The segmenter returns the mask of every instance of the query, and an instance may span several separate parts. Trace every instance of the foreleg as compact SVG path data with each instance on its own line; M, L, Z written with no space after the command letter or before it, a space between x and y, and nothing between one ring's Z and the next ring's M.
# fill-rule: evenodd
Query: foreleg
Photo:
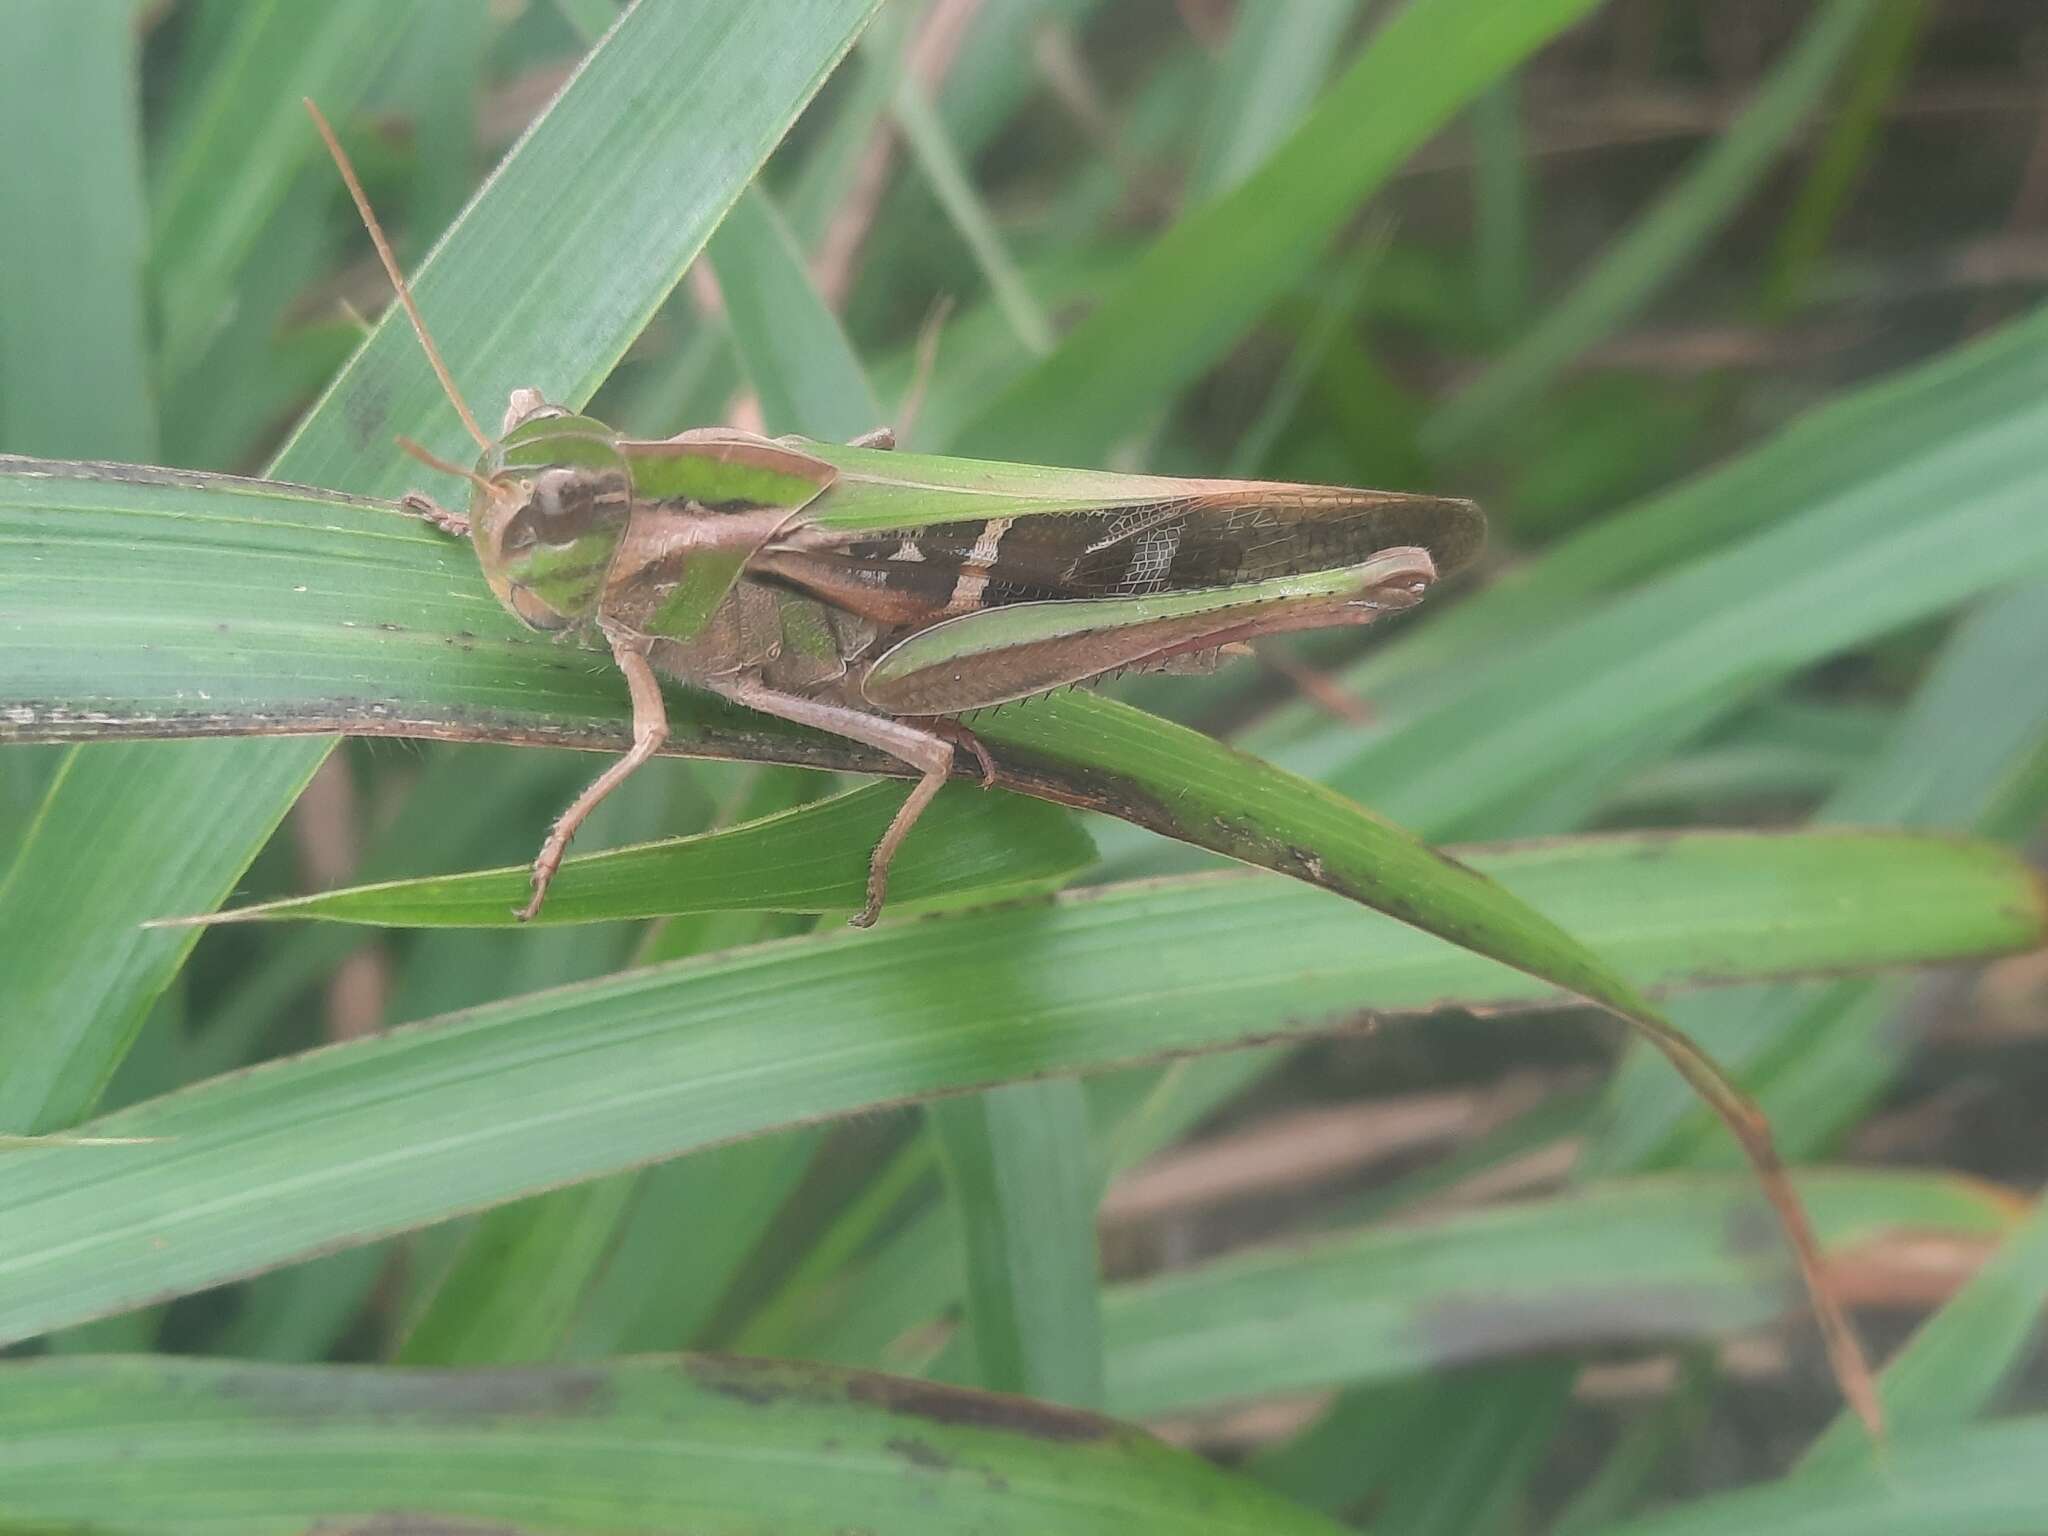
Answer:
M515 914L522 921L530 920L540 909L550 883L563 860L572 837L591 812L640 767L657 754L667 738L669 728L659 683L647 657L645 640L606 629L615 661L626 678L632 699L634 740L632 748L595 779L555 822L532 867L532 893L529 902Z

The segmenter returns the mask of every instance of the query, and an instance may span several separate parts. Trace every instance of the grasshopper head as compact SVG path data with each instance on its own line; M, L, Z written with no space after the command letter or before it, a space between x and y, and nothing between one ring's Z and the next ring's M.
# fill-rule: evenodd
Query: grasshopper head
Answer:
M598 617L610 568L631 516L631 472L608 427L542 402L529 390L514 395L505 433L481 458L470 514L473 541L486 578L500 601L526 625L544 631L562 630Z

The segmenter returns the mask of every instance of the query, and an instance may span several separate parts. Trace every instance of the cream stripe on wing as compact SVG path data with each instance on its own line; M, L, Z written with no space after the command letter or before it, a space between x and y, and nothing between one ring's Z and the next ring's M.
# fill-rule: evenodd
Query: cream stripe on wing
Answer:
M975 611L979 606L988 581L987 571L996 563L1000 542L1014 520L1010 518L990 519L965 558L944 612L951 616Z

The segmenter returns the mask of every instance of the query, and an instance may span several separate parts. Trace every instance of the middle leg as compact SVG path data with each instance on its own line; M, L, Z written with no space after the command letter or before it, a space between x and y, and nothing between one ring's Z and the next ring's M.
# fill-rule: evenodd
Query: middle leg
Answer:
M921 776L872 853L864 907L851 921L855 926L866 927L875 923L885 899L890 864L913 826L950 776L954 759L954 745L939 734L904 721L789 694L753 681L731 679L706 682L702 685L744 706L798 724L809 726L882 751L920 771Z

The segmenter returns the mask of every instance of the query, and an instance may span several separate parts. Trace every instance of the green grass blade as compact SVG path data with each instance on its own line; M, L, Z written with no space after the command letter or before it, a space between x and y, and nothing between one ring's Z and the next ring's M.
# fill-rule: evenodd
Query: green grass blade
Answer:
M2048 650L2048 586L2023 587L1988 605L1961 626L1890 737L1818 812L1819 821L1841 825L1901 824L1966 831L1976 829L1998 809L2004 786L2048 745L2048 672L2039 663ZM1684 1027L1755 1084L1768 1106L1773 1104L1799 1145L1822 1146L1884 1088L1918 1042L1875 1026L1903 1001L1900 982L1856 978L1835 983L1685 1001L1677 1010ZM1704 1153L1691 1105L1670 1092L1653 1062L1629 1062L1616 1077L1604 1129L1590 1157L1594 1167L1611 1169L1660 1164ZM1796 1053L1775 1042L1790 1038L1804 1042Z
M2043 1296L2048 1294L2048 1201L2041 1201L1984 1266L1922 1326L1886 1367L1880 1384L1888 1414L1903 1439L1959 1428L1982 1414L2025 1359L2038 1337ZM1832 1474L1869 1460L1869 1448L1849 1425L1833 1424L1802 1459L1801 1470Z
M222 827L219 786L227 782L271 815L236 819L259 842L268 835L317 765L317 756L297 750L249 761L242 743L195 741L172 744L114 742L74 749L48 794L15 863L0 886L0 930L9 935L9 960L0 973L0 1128L41 1131L69 1124L91 1108L161 993L191 950L197 931L144 930L138 925L166 900L206 908L227 897L246 865L251 848L211 840Z
M792 235L765 191L750 187L727 215L709 247L736 347L760 401L769 432L793 432L828 440L846 440L886 424L885 416L842 330L813 287Z
M400 1364L441 1365L543 1362L559 1355L587 1287L601 1266L611 1240L634 1195L635 1177L624 1174L589 1182L486 1213L465 1236L451 1269L441 1277L396 1354Z
M1392 16L1294 134L1236 190L1187 214L1139 258L1109 296L1032 372L992 400L959 434L958 451L1079 463L1096 462L1151 409L1217 361L1273 302L1311 273L1331 235L1406 157L1496 79L1592 8L1594 0L1533 0L1504 9L1492 0L1415 0Z
M410 45L397 56L386 98L413 118L415 174L406 220L413 237L409 250L424 251L432 235L456 219L474 189L478 156L477 107L497 23L488 0L457 0L451 4L437 4L420 13Z
M1321 893L1274 880L1195 878L805 938L526 996L221 1079L102 1118L89 1133L164 1138L133 1147L36 1147L9 1154L0 1225L20 1236L0 1258L0 1338L15 1339L546 1189L745 1135L911 1099L1247 1043L1365 1012L1556 1002L1555 988ZM2048 929L2048 895L2008 851L1953 840L1835 833L1783 838L1737 835L1597 839L1467 854L1472 865L1589 936L1641 986L1941 959L2034 946ZM1174 977L1173 1007L1159 1006L1159 975Z
M146 214L142 197L136 31L133 8L119 0L31 0L10 12L8 45L0 53L0 141L10 146L7 175L0 179L0 271L6 274L5 302L0 304L0 446L13 453L151 458L157 441L142 280Z
M150 268L164 339L164 376L175 380L187 371L236 306L236 276L276 216L296 176L323 159L318 140L307 133L300 99L311 95L339 122L354 113L411 22L416 8L400 0L343 0L316 6L261 0L241 8L224 51L184 109L153 181Z
M118 1360L13 1363L0 1368L0 1466L10 1521L70 1529L147 1529L170 1536L218 1532L226 1510L240 1531L287 1532L316 1528L517 1529L523 1533L685 1529L695 1536L837 1536L853 1513L872 1528L913 1536L1060 1531L1071 1536L1332 1536L1338 1527L1192 1455L1105 1419L1027 1402L803 1364L684 1357L550 1371L436 1373L340 1367L267 1368L242 1362Z
M1051 325L1012 258L943 124L915 78L906 73L898 80L892 102L895 121L927 182L980 268L996 305L1028 352L1042 357L1053 349Z
M96 1L84 4L40 3L22 8L0 66L0 123L10 144L45 143L45 151L14 156L0 189L0 269L7 273L6 302L0 305L0 442L17 451L151 457L158 442L142 287L146 222L141 183L134 16L131 6ZM0 885L0 921L10 939L10 958L0 978L0 1128L40 1131L70 1122L90 1107L191 944L184 936L139 933L125 918L136 902L177 894L219 900L243 863L183 836L204 831L209 814L181 797L192 772L205 779L235 749L205 746L172 754L147 798L125 792L135 768L159 749L97 746L66 754L58 779L45 786L18 858ZM282 797L262 830L266 834L304 778L288 765L274 782L252 774L249 792ZM168 830L173 854L159 857L157 837Z
M1759 297L1759 307L1767 317L1782 318L1795 310L1814 278L1828 240L1883 125L1884 112L1909 67L1929 12L1926 0L1882 0L1851 63L1849 83L1794 206L1780 230Z
M617 1245L577 1317L562 1353L567 1358L675 1350L725 1340L707 1337L740 1268L754 1252L812 1164L823 1136L819 1129L803 1128L711 1148L643 1172L634 1204Z
M1748 1179L1698 1175L1642 1178L1548 1200L1461 1212L1425 1222L1371 1227L1273 1251L1239 1255L1111 1288L1104 1305L1111 1412L1135 1418L1184 1413L1244 1399L1417 1374L1482 1359L1635 1341L1711 1338L1753 1328L1780 1317L1792 1295L1783 1268L1757 1265L1756 1234L1768 1230L1769 1210ZM1801 1174L1799 1186L1828 1251L1836 1254L1905 1226L1972 1239L2000 1235L2009 1223L2009 1206L1994 1193L1965 1180L1904 1173Z
M2034 1416L1899 1442L1880 1462L1843 1474L1793 1475L1777 1482L1693 1502L1670 1512L1604 1528L1598 1536L1738 1536L1763 1531L1782 1536L2006 1536L2040 1528L2042 1458L2048 1455L2048 1417Z
M1253 1456L1246 1469L1271 1487L1312 1506L1338 1514L1374 1499L1375 1508L1399 1509L1404 1530L1444 1531L1451 1536L1493 1529L1543 1439L1576 1370L1568 1363L1542 1361L1447 1373L1397 1384L1355 1388L1340 1395L1331 1410L1293 1442ZM1483 1374L1483 1392L1476 1398L1470 1390Z
M1909 474L1915 465L1952 450L1965 461L1975 435L2034 410L2048 388L2048 310L2042 310L1979 341L1828 402L1737 459L1595 524L1460 604L1449 607L1344 673L1344 684L1397 718L1432 701L1443 685L1582 617L1593 603L1727 550L1807 511ZM1287 708L1242 739L1250 749L1269 753L1285 742L1327 732L1327 723L1305 704Z
M1098 1183L1085 1098L1077 1080L1016 1084L931 1106L929 1117L940 1145L948 1190L962 1234L967 1313L980 1386L1084 1408L1100 1408L1104 1399L1104 1352L1094 1222Z
M869 856L908 791L894 783L871 786L728 829L578 856L565 862L533 927L652 918L683 913L749 911L854 913L864 904ZM967 894L991 901L1044 892L1092 862L1092 846L1071 816L1040 802L960 784L943 790L892 869L890 913L898 915ZM393 926L518 928L524 926L514 914L531 887L528 867L516 867L355 887L220 912L217 921L314 919Z
M1394 815L1452 835L1679 711L1687 703L1723 707L1815 661L2048 567L2048 520L2040 516L2048 475L2038 444L2048 432L2048 406L2038 392L1935 442L1904 462L1885 462L1837 487L1833 496L1732 547L1694 562L1433 691L1428 703L1339 764L1320 763L1339 787L1372 790ZM2048 325L2028 324L2033 377L2048 377Z
M584 404L676 282L873 9L873 0L804 0L766 12L728 0L684 13L638 5L588 58L545 117L503 165L412 279L416 296L465 395L487 417L514 387L539 387L553 401ZM395 305L272 468L282 479L392 496L419 481L419 467L387 447L392 432L407 432L443 454L465 459L472 451ZM493 282L478 286L466 270L494 252ZM531 239L533 211L548 210L549 240ZM503 263L506 251L521 252L520 264Z
M936 1138L926 1132L898 1146L875 1170L858 1194L821 1230L802 1257L768 1294L757 1298L731 1340L738 1351L783 1357L836 1358L803 1342L820 1313L831 1310L840 1297L857 1288L871 1266L863 1258L884 1231L892 1228L927 1185L937 1185L939 1174ZM950 1224L952 1206L942 1201L927 1205L914 1224L922 1228L946 1226L939 1239L924 1246L919 1259L928 1264L943 1264L960 1249ZM878 1350L864 1357L870 1361L880 1357ZM923 1319L913 1313L907 1326ZM850 1285L842 1271L853 1271ZM957 1277L948 1285L957 1292Z
M1529 283L1531 175L1527 163L1522 121L1523 99L1518 80L1511 76L1480 97L1473 107L1472 125L1476 151L1474 202L1475 284L1481 311L1490 330L1505 334L1520 321L1526 310Z
M1471 442L1535 393L1573 358L1628 319L1681 267L1748 193L1822 95L1874 11L1874 0L1829 0L1737 119L1563 302L1547 307L1541 321L1485 374L1439 410L1423 427L1424 446L1441 453Z
M1299 0L1291 5L1246 7L1238 13L1218 71L1189 178L1190 201L1199 201L1225 193L1259 168L1305 117L1328 72L1346 30L1359 9L1353 0Z
M333 266L344 230L324 215L331 197L330 185L305 173L296 183L252 248L244 269L236 276L233 309L192 364L165 379L161 398L163 462L199 469L241 470L249 467L282 420L316 394L361 339L340 309L305 317L298 307L304 294Z

